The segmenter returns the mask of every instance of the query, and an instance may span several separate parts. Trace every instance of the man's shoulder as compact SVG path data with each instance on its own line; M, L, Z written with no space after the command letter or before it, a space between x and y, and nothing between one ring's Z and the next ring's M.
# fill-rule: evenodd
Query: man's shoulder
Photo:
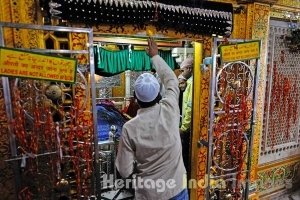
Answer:
M126 122L123 126L123 128L128 128L136 126L136 123L137 125L139 120L137 116L135 116L135 117Z

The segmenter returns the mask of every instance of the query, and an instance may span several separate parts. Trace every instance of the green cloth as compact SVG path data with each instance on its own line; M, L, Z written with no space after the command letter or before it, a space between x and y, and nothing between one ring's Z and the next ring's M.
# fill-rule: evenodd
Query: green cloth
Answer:
M145 50L132 50L125 49L127 50L111 51L94 45L95 68L95 73L102 76L112 76L123 72L127 70L136 71L149 71L152 69L150 57L147 54ZM164 59L169 66L173 69L175 68L175 60L172 56L170 50L166 51L159 51L159 55Z

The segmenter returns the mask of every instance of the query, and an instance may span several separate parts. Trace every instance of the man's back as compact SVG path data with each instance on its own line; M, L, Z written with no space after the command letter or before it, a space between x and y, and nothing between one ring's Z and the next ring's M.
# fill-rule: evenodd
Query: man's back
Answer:
M153 180L155 184L154 191L148 189L144 190L141 188L137 188L136 199L167 199L171 198L183 190L183 174L186 172L182 161L181 144L178 127L178 123L173 123L180 118L178 117L174 120L174 116L179 116L178 110L176 115L170 106L167 105L163 102L152 107L139 110L137 117L126 123L123 127L128 135L129 140L135 151L137 163L137 177L140 177L143 181L144 184L146 180ZM172 178L176 184L171 184L169 189L165 184L165 191L161 191L163 186L157 186L158 179L164 180L164 184L170 183ZM146 185L142 184L143 188Z
M180 134L179 133L179 110L178 103L179 91L177 78L173 72L161 57L156 54L152 59L153 65L158 73L165 88L165 98L152 106L139 109L136 117L129 121L123 126L116 163L117 168L123 177L128 177L133 171L133 162L136 161L136 172L137 176L136 185L136 200L167 200L177 195L183 191L184 181L184 177L186 173L182 158ZM146 78L144 79L146 86L150 82L150 77L145 75ZM142 91L146 88L138 88ZM149 95L149 92L143 95ZM140 98L143 93L140 93Z

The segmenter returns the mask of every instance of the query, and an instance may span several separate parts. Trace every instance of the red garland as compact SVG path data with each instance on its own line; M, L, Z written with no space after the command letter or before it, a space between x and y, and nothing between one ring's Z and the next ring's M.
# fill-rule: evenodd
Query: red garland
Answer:
M276 134L281 133L285 134L285 138L289 140L290 134L291 126L295 126L298 118L299 102L299 89L297 86L297 78L291 79L286 75L282 73L278 72L277 64L278 63L274 62L273 71L273 79L271 89L271 96L269 100L270 101L269 120L269 129L268 133L270 137L271 141L271 145L272 149L276 144L277 146L276 139Z
M12 103L14 114L14 119L12 123L13 126L11 127L14 127L16 138L20 145L23 149L27 149L27 143L25 125L25 114L21 104L20 103L21 99L20 95L20 91L18 89L14 88L14 94L12 99Z
M26 187L22 189L18 194L18 200L32 200L33 194L30 192L28 187Z
M223 110L226 112L220 116L220 118L215 125L214 129L215 145L216 147L224 145L224 138L221 137L222 134L227 133L228 135L225 140L230 141L229 151L232 161L232 167L236 167L236 176L237 180L236 185L232 192L234 199L241 199L240 186L242 177L242 173L246 148L244 135L250 127L250 121L251 112L249 108L246 96L243 94L239 94L229 93L224 98ZM239 97L240 101L238 105L234 105L234 101ZM215 152L218 154L224 155L224 152ZM228 154L228 152L225 153Z

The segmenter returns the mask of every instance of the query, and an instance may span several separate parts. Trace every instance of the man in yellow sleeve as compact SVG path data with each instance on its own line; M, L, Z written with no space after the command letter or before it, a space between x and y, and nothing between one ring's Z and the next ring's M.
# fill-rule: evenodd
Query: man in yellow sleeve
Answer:
M180 129L180 133L184 134L186 132L191 128L191 118L192 108L193 88L193 76L192 78L193 70L193 58L187 58L182 62L180 66L180 70L182 71L181 75L187 80L186 84L187 82L186 88L183 94L182 116L182 121Z
M190 150L190 142L192 114L192 109L193 87L193 69L194 63L193 58L188 57L182 62L180 66L181 74L187 81L186 82L186 88L183 94L182 107L182 116L180 130L183 152L183 158L185 166L188 172L190 171L190 167L189 162L190 158L189 154Z

